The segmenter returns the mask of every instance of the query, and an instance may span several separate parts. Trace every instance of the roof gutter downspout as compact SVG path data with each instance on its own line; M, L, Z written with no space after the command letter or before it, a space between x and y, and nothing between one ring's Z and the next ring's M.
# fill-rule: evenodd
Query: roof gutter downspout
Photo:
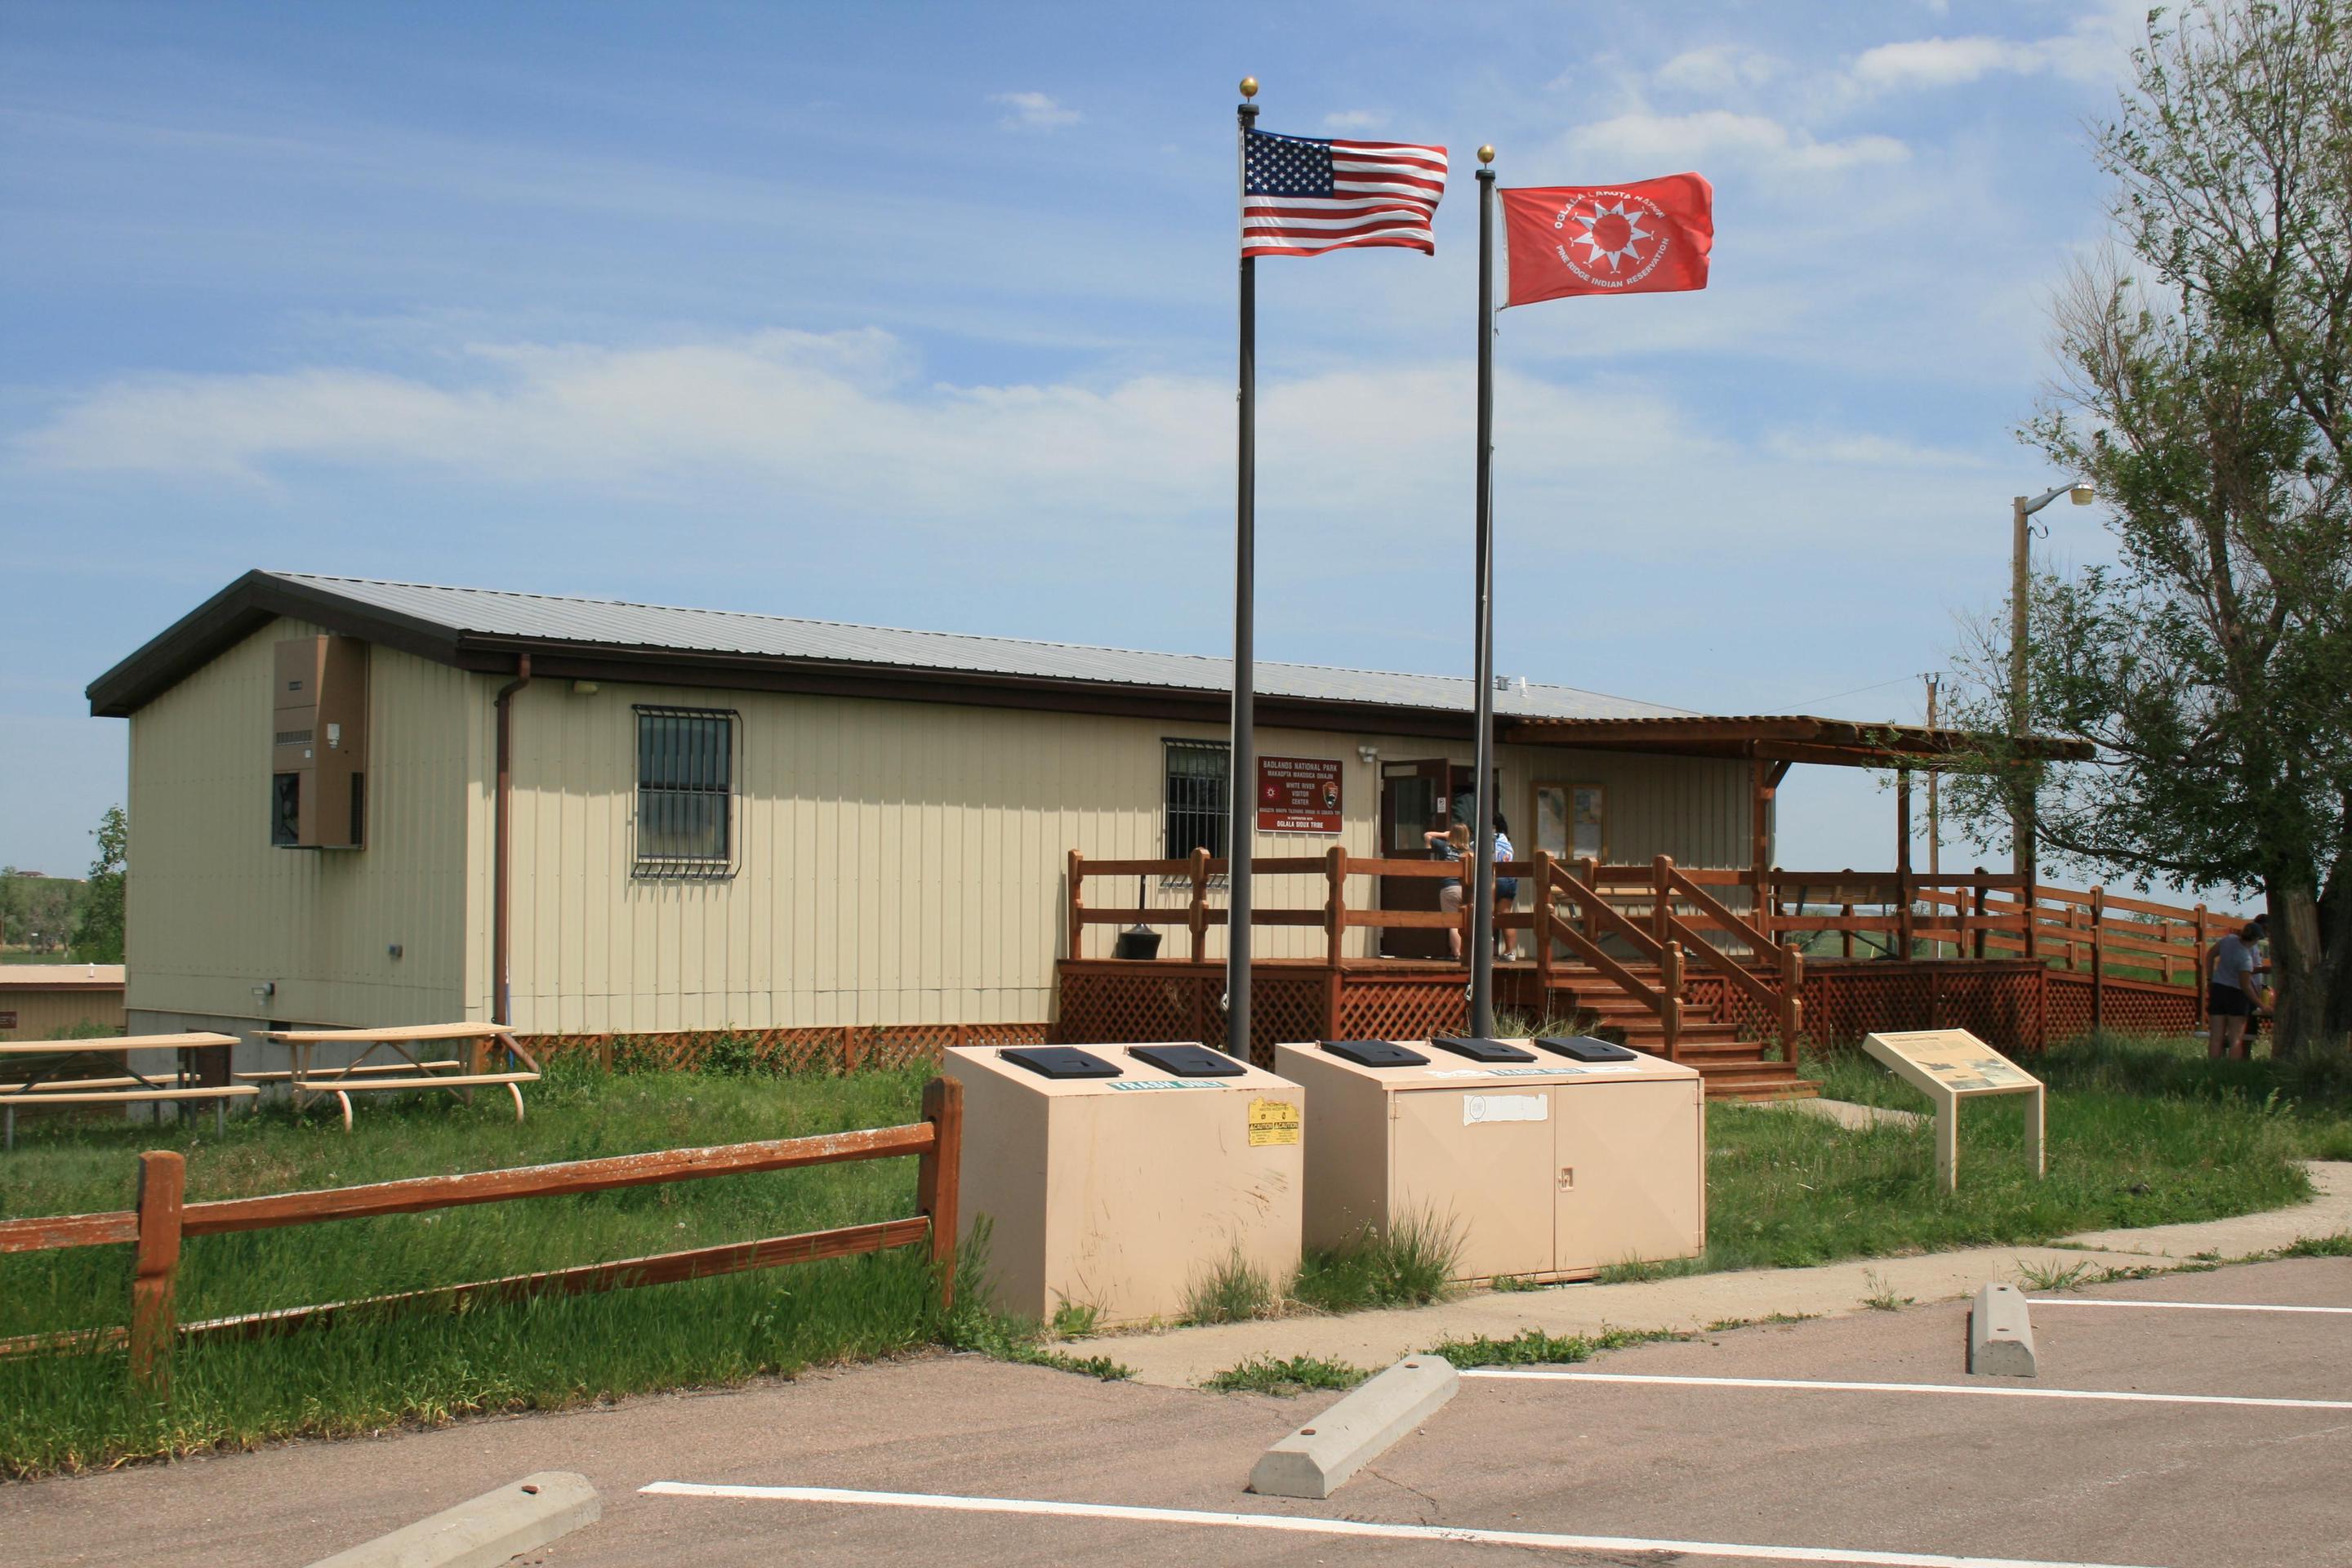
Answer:
M494 800L492 1006L492 1023L512 1026L509 966L510 955L511 752L511 698L531 681L531 656L525 652L518 656L515 678L500 688L495 696L496 729L496 774Z

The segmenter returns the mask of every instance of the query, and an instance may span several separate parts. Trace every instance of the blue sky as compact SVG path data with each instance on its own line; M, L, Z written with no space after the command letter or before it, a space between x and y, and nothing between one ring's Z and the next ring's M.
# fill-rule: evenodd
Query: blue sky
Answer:
M1598 184L1698 169L1717 185L1718 238L1707 292L1549 303L1504 314L1497 345L1498 669L1698 710L1916 719L1920 683L2005 590L2009 496L2058 481L2011 434L2048 374L2043 300L2106 226L2084 128L2111 108L2143 5L2123 2L1375 5L130 5L0 1L0 861L77 872L96 816L122 794L124 725L87 717L87 680L242 571L257 564L1204 653L1230 639L1234 80L1257 74L1267 130L1446 142L1456 165L1433 258L1390 251L1260 263L1260 655L1436 673L1468 672L1476 144L1496 142L1503 184ZM1892 800L1864 775L1802 767L1782 792L1783 863L1887 865ZM2105 553L2095 513L2053 510L2061 560Z

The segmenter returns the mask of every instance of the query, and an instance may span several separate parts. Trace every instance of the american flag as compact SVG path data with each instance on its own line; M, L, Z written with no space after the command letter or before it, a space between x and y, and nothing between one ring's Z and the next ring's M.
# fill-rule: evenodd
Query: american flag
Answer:
M1447 164L1444 146L1292 137L1250 130L1245 134L1242 256L1307 256L1344 247L1400 247L1434 254L1431 221L1443 193Z

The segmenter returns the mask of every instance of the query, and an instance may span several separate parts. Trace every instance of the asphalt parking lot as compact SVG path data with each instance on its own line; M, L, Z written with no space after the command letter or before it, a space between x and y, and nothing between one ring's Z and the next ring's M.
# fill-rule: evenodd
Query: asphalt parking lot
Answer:
M1108 1384L968 1357L940 1357L711 1394L630 1401L599 1410L479 1422L362 1442L308 1445L0 1490L11 1546L31 1563L304 1563L534 1469L580 1469L604 1492L604 1520L525 1560L571 1568L664 1562L1057 1563L1487 1563L1532 1549L1570 1562L2131 1564L2155 1568L2339 1568L2352 1558L2352 1313L2035 1305L2039 1379L1972 1378L1964 1373L1965 1303L1944 1303L1645 1345L1529 1378L1466 1377L1455 1400L1324 1504L1255 1497L1240 1489L1257 1453L1333 1396L1292 1401ZM2283 1261L2098 1287L2075 1299L2352 1309L2352 1259ZM694 1488L830 1489L825 1497L648 1494L664 1481ZM1927 1384L1994 1393L1766 1386L1751 1381ZM1399 1533L1323 1534L1316 1521L1337 1520ZM1508 1540L1449 1541L1425 1528L1507 1532ZM2302 1404L2182 1403L2172 1395ZM1100 1518L1087 1507L1160 1511Z

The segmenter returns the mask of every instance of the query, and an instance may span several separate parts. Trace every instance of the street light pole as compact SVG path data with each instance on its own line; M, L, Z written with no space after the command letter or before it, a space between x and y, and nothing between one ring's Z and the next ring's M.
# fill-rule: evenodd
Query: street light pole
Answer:
M2012 792L2012 869L2021 881L2017 898L2024 921L2021 934L2025 958L2037 956L2032 909L2037 876L2037 802L2021 752L2028 731L2028 619L2030 517L2062 496L2069 496L2075 505L2090 505L2095 498L2095 487L2086 481L2052 489L2036 498L2013 497L2011 665L2011 713L2012 740L2021 752L2015 762L2021 780Z

